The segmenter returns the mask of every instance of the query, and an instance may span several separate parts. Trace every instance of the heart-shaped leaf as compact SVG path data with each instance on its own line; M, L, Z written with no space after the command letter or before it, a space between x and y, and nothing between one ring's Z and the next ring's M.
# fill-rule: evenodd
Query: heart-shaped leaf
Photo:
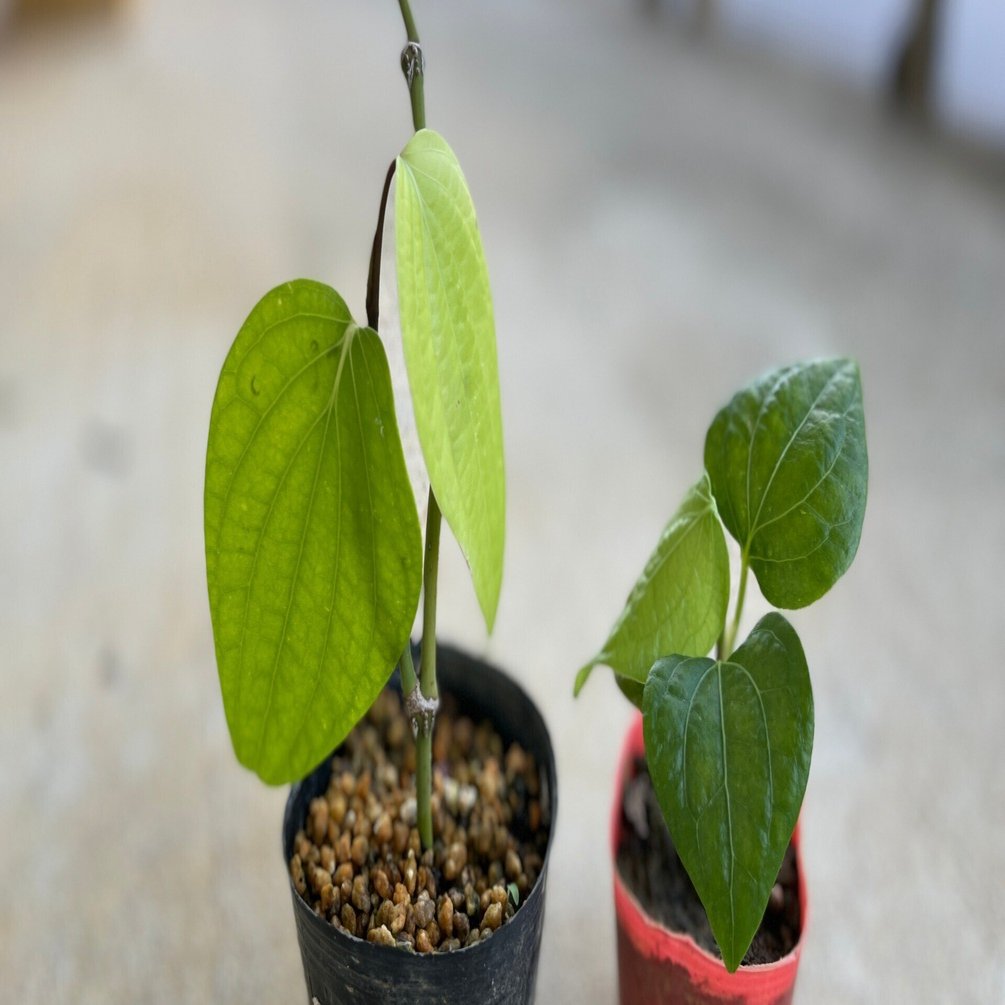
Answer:
M494 622L501 586L505 529L505 491L502 430L493 310L488 278L475 212L460 165L444 139L426 128L416 133L399 156L396 168L396 263L403 346L419 438L435 498L469 565L477 597L490 632Z
M859 367L851 360L833 359L793 365L768 375L735 396L717 415L708 432L705 445L705 463L724 525L739 543L766 599L776 607L801 608L821 597L849 567L858 547L866 502L868 467Z
M623 693L638 704L641 688L654 661L665 654L705 655L711 648L723 629L729 594L729 561L724 537L707 474L688 491L680 507L667 524L654 551L629 596L624 609L599 654L578 672L574 689L577 695L595 665L604 664L616 671Z
M408 640L421 588L421 536L399 437L385 352L375 331L357 328L339 294L318 282L298 281L274 289L258 303L240 331L223 366L213 406L206 463L205 528L208 586L219 674L229 729L237 758L271 784L303 777L339 743L374 701Z
M674 655L656 662L648 676L643 697L645 750L654 788L678 853L702 901L728 970L737 969L760 923L798 817L808 776L813 736L813 698L803 649L793 627L774 611L760 620L746 642L725 662Z

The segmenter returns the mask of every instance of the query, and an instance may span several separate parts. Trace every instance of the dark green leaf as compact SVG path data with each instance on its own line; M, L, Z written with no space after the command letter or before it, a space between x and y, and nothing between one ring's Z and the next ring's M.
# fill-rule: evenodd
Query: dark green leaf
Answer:
M706 437L705 462L722 520L737 541L756 576L764 597L772 604L784 608L801 608L821 597L849 567L858 547L866 501L868 466L861 388L857 363L836 358L790 366L757 381L718 413Z
M386 357L377 333L356 327L339 295L323 284L299 280L273 290L259 302L240 331L223 366L212 411L206 466L205 528L208 583L219 674L230 733L238 759L272 784L302 777L333 749L372 704L406 643L417 605L421 575L421 541L416 512L399 439Z
M623 676L619 674L615 674L615 680L619 688L624 696L641 711L643 698L644 685L642 682Z
M699 656L708 652L722 631L729 595L729 565L724 535L716 511L707 474L700 481L690 489L680 507L665 528L658 543L601 652L579 671L574 687L577 695L595 665L605 664L620 674L619 684L631 700L628 680L643 684L655 659L673 652Z
M645 748L655 791L678 853L704 905L728 970L737 969L760 923L798 816L808 776L813 736L813 699L804 653L793 627L776 611L763 618L728 662L674 655L656 662L645 685L643 703Z
M486 266L473 204L457 159L442 137L430 130L417 131L398 158L396 172L396 260L403 347L419 437L435 498L469 565L477 597L490 632L496 615L502 576L505 527L505 490L502 430L493 310Z

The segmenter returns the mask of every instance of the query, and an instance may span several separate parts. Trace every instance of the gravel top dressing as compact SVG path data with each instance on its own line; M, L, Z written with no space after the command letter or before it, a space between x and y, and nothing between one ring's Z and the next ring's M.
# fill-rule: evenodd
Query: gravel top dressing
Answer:
M639 756L635 761L635 775L625 786L622 807L622 837L617 854L617 868L627 886L649 916L672 931L688 935L701 947L715 956L722 958L704 909L689 877L679 860L654 792L646 760ZM771 963L788 954L798 941L801 925L795 853L790 843L771 894L765 915L750 947L742 960L743 965Z
M325 795L310 802L308 818L295 837L289 868L295 888L317 914L352 935L377 943L425 953L459 949L490 937L513 914L534 885L541 869L549 831L543 823L539 772L533 757L515 743L507 748L489 723L456 716L448 695L442 699L433 742L433 809L434 847L423 853L416 824L415 747L398 694L386 690L332 759L330 781Z

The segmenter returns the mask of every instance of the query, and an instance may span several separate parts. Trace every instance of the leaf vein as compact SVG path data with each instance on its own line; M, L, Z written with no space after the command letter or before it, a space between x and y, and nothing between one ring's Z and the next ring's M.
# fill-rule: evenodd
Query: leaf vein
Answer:
M720 725L723 761L723 787L725 795L727 816L727 831L729 844L730 864L729 889L730 913L730 938L731 950L735 955L735 897L734 890L735 868L735 854L732 824L732 815L731 798L728 781L728 761L724 704L722 688L722 664L716 663L718 670L718 687L720 710Z
M266 419L296 381L334 349L337 343L311 359L299 370L290 377L261 414L231 471L226 488L223 494L220 510L220 521L216 536L215 549L218 553L220 539L226 520L226 510L229 504L234 484L249 451L255 442ZM271 330L286 322L305 315L295 315L271 326L266 330ZM248 351L250 353L254 347L250 347ZM308 315L315 318L322 316ZM245 353L242 360L249 354Z
M245 607L241 623L241 639L238 647L238 682L235 697L235 709L240 712L244 674L244 656L251 597L251 588L256 574L263 541L274 512L276 503L288 476L303 449L326 414L324 409L312 423L291 456L289 461L283 471L277 484L261 527L256 534L252 562L246 585L242 588L245 592Z
M342 352L333 384L332 394L326 412L326 418L318 460L315 471L298 550L297 558L291 581L280 639L270 677L270 684L265 713L263 717L255 761L259 764L268 729L278 670L288 635L289 619L293 604L293 598L299 578L303 556L317 494L317 488L324 463L325 448L341 380L344 365L353 341L353 334L347 331L342 340Z
M829 377L817 395L800 422L792 432L777 459L767 483L761 494L757 512L750 524L747 536L748 547L758 528L758 521L766 499L773 485L776 476L789 450L821 400L838 378L844 374L844 367L840 367ZM748 454L748 495L749 493L749 469L754 443L752 438Z

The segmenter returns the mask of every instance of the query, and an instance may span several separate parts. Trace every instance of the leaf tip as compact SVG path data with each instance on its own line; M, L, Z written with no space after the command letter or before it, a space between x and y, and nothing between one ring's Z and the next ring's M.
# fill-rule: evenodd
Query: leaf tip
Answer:
M573 696L577 697L588 679L596 664L596 660L591 660L580 669L576 676L574 684Z
M475 594L486 626L487 634L492 634L497 616L502 584L502 560L500 559L496 566L498 573L492 580L484 576L477 577L469 559L468 566L471 570L475 582Z
M730 974L735 973L739 968L749 945L753 940L753 933L742 950L738 950L736 931L732 929L729 934L729 938L720 940L716 934L716 940L720 950L724 965Z

